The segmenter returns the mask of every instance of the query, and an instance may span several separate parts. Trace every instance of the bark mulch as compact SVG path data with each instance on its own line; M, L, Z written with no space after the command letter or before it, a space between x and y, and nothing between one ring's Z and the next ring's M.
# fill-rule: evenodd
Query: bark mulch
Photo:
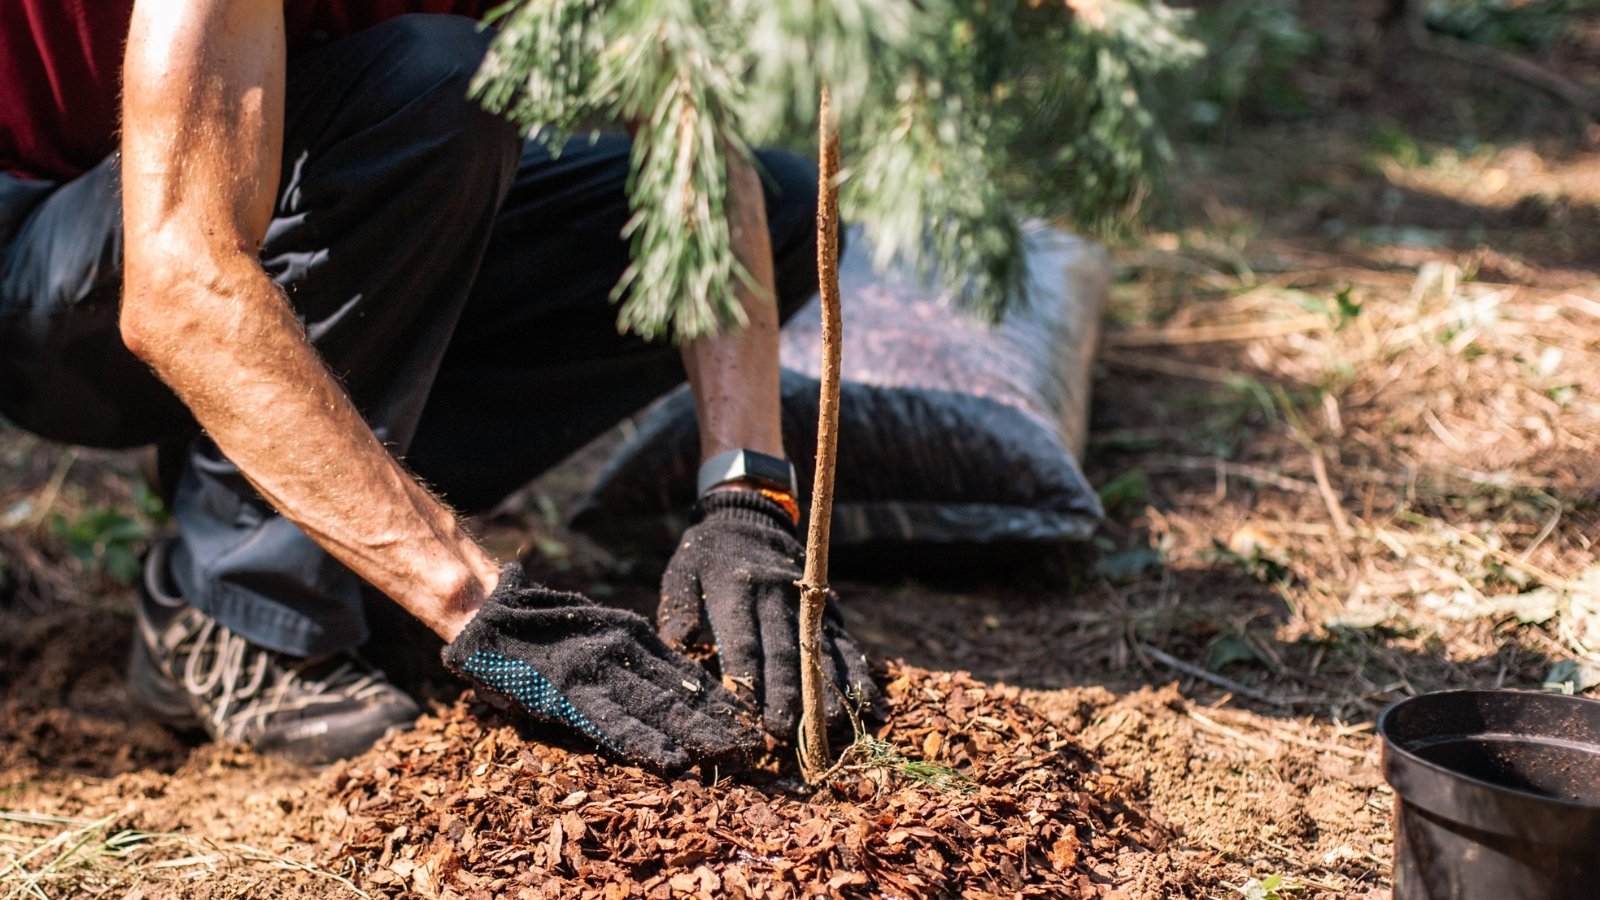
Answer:
M775 765L734 778L664 780L586 753L535 740L484 705L465 698L329 775L335 806L321 824L329 866L353 871L360 886L379 896L578 898L1002 897L1114 897L1168 835L1129 802L1117 778L1098 770L1083 746L1021 702L1016 691L981 684L964 673L933 672L891 663L887 691L890 712L875 741L858 745L832 783L813 795Z

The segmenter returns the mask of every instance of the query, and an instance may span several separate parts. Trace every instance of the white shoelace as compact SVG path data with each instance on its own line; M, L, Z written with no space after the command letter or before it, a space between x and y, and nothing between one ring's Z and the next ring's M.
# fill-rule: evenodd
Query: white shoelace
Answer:
M265 730L268 718L282 713L300 711L316 705L370 699L389 689L373 672L362 672L350 661L343 662L321 678L306 678L304 670L318 661L311 660L282 664L274 679L273 654L246 641L207 617L192 638L195 648L188 653L182 677L185 688L194 696L213 698L214 706L208 717L215 737L231 741L245 741L253 731Z

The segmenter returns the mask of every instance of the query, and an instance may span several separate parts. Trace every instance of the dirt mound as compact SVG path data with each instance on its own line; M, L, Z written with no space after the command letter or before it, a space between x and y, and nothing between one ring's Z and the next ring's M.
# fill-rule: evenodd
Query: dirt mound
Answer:
M84 604L35 613L0 612L0 786L21 783L46 772L107 777L145 768L170 771L180 765L190 751L187 745L130 704L121 674L133 628L129 617Z
M784 898L819 893L843 897L1121 897L1166 835L1131 805L1116 779L1100 772L1079 744L1019 701L1017 691L986 686L965 675L894 666L889 674L890 717L875 741L858 744L851 763L820 793L809 797L798 782L772 770L734 780L664 780L584 754L529 740L483 705L463 700L329 776L338 805L322 824L334 868L354 862L359 884L376 894L481 897L719 897Z

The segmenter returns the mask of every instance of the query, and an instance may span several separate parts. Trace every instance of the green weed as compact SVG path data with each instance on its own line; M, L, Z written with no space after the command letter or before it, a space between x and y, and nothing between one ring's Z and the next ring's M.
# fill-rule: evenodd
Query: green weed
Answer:
M1149 484L1145 473L1138 469L1133 469L1116 476L1102 485L1097 492L1102 505L1108 514L1112 513L1124 507L1143 503L1149 495Z
M1330 317L1336 331L1342 330L1354 321L1362 312L1362 303L1353 297L1353 288L1347 285L1328 297L1306 294L1300 305L1309 312L1322 313Z
M1213 563L1236 568L1254 580L1273 585L1282 585L1289 581L1292 575L1284 560L1259 545L1251 545L1246 553L1240 553L1219 540L1213 539L1212 548L1200 554L1202 558Z
M151 531L147 520L131 516L116 507L91 507L75 513L70 517L61 513L51 514L49 527L51 535L64 543L69 553L88 571L101 571L123 583L132 583L137 577L140 569L139 552Z
M866 734L861 734L846 754L846 759L855 758L855 762L848 764L845 768L875 768L887 770L910 782L941 791L967 794L977 791L977 784L954 768L906 757L894 745Z
M1165 564L1164 554L1158 549L1141 545L1118 552L1102 555L1096 561L1093 568L1094 574L1113 584L1123 584L1136 580L1147 572L1162 568Z
M1240 886L1228 886L1245 900L1283 900L1282 891L1288 889L1281 874L1275 873L1261 879L1253 879Z
M1378 157L1390 159L1403 167L1410 168L1428 165L1432 158L1432 153L1399 125L1394 123L1388 123L1377 129L1370 137L1368 141L1372 151Z

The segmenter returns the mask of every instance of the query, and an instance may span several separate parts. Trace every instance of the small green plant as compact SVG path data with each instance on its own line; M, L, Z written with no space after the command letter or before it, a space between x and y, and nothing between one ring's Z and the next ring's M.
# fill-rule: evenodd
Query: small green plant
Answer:
M867 734L860 734L854 744L846 750L844 769L881 769L886 770L910 782L940 791L966 794L977 791L978 784L952 767L909 758L893 745Z
M1287 889L1282 875L1277 872L1262 879L1252 879L1241 886L1229 886L1244 900L1283 900L1282 891Z
M1125 550L1100 556L1096 561L1093 568L1094 574L1105 579L1112 584L1123 584L1136 580L1147 572L1159 569L1165 565L1164 555L1159 549L1145 546L1137 546Z
M1254 580L1268 584L1279 585L1288 581L1292 574L1285 561L1263 546L1251 544L1243 553L1214 538L1212 548L1202 552L1201 556L1212 562L1237 568Z
M87 571L101 571L120 582L130 585L137 577L140 569L139 552L150 533L149 522L129 515L113 506L87 508L69 517L60 513L51 514L50 534L64 543L68 551Z
M1332 297L1327 297L1307 294L1301 305L1309 311L1323 313L1331 318L1335 332L1342 330L1358 318L1362 311L1362 302L1354 298L1353 287L1347 285L1336 291Z
M1380 158L1392 160L1404 168L1412 168L1427 165L1432 159L1432 152L1399 125L1391 122L1380 127L1367 139L1373 154Z
M138 481L133 487L133 503L138 512L155 525L163 525L170 521L170 514L159 494L143 481Z
M1204 665L1207 670L1218 673L1228 666L1237 663L1252 664L1260 661L1260 657L1253 645L1241 634L1225 634L1213 641L1207 649L1205 656Z
M1145 473L1137 468L1117 475L1099 487L1097 492L1102 505L1109 514L1127 506L1143 503L1149 494L1149 484Z

